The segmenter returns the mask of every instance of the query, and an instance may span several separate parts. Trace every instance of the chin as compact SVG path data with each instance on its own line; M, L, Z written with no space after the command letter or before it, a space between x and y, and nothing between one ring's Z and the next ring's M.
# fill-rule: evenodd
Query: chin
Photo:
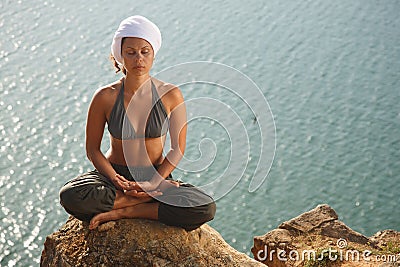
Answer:
M130 73L135 75L140 76L148 74L150 72L146 69L141 70L135 69L133 69L129 71Z

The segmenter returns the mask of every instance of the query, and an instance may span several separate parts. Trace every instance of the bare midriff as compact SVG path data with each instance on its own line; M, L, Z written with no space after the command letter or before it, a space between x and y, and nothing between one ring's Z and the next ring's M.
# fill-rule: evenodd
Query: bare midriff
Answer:
M131 140L122 140L114 138L110 134L110 148L106 154L106 158L112 163L120 165L133 166L146 166L157 165L161 164L164 158L163 155L163 148L165 143L166 135L160 137L152 138L139 138Z

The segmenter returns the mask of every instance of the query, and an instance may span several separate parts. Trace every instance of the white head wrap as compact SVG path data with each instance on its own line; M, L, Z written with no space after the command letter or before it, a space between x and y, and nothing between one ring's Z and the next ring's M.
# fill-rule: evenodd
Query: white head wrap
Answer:
M116 61L121 65L123 65L123 59L121 53L121 41L123 37L136 37L144 39L150 43L153 49L155 56L161 46L161 33L158 27L152 22L143 16L136 15L127 18L122 21L114 35L111 47L111 52Z

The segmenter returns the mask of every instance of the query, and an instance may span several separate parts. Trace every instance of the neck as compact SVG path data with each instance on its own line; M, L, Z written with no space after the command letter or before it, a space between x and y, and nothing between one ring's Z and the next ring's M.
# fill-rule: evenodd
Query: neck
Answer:
M148 73L144 75L137 76L129 75L129 73L127 73L125 77L124 87L126 91L128 91L132 93L136 93L136 91L140 89L146 82L150 80L151 77L150 76Z

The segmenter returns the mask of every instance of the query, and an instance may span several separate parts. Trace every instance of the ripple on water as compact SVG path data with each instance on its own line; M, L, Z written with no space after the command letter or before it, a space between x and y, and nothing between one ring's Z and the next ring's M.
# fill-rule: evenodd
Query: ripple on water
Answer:
M269 178L259 191L249 194L246 186L229 194L219 201L216 220L211 222L235 248L247 253L252 244L248 236L261 234L320 201L333 203L339 214L347 214L344 221L359 225L362 231L376 231L382 225L397 225L399 220L393 212L393 201L400 190L396 179L400 169L393 159L400 158L399 123L398 35L399 21L393 2L378 5L351 1L327 2L298 2L289 5L280 1L243 6L240 2L228 1L200 3L194 2L180 9L175 1L166 11L162 3L155 8L139 1L129 3L129 8L123 11L116 5L85 1L77 8L69 1L7 1L0 1L2 13L0 21L0 111L0 266L26 266L38 263L44 237L62 224L67 216L58 203L58 188L67 180L91 167L84 157L84 128L87 106L96 87L117 79L107 59L110 39L120 18L139 9L160 22L167 49L161 50L155 67L161 69L175 62L212 59L239 68L256 81L270 100L277 124L278 144L277 156ZM208 129L217 125L213 120L189 134L189 138L210 135ZM192 95L210 92L200 90L183 90L184 94ZM240 225L231 220L236 213L244 217ZM196 149L188 150L188 158L197 156ZM194 179L213 179L199 173ZM223 165L217 159L215 169ZM252 154L250 163L258 160ZM287 209L286 203L291 203L291 209ZM246 185L251 177L245 176ZM214 25L212 32L207 25ZM219 172L211 170L211 176Z

